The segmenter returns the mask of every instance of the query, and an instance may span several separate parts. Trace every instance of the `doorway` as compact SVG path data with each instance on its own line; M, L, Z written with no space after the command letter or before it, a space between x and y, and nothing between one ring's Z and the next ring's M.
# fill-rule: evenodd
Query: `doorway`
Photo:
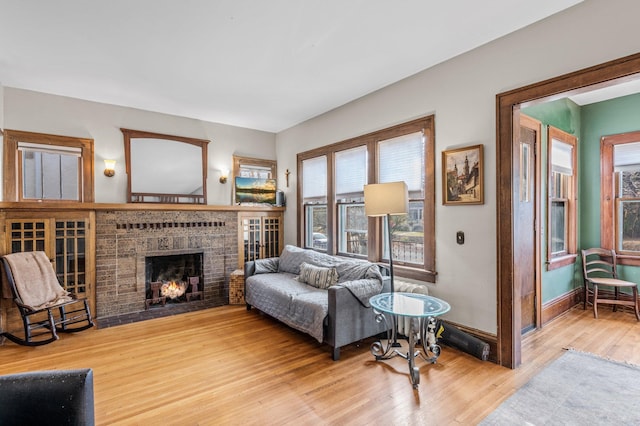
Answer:
M542 123L515 110L514 115L519 115L517 121L519 129L515 134L518 138L514 140L514 148L517 152L518 160L514 167L514 173L517 178L514 184L517 188L517 209L518 213L514 218L514 231L515 244L523 249L519 252L519 260L514 271L514 285L520 293L520 323L521 336L538 328L541 324L541 270L540 259L541 241L539 221L540 217L540 159Z
M500 365L510 368L517 368L521 363L521 348L523 321L522 290L522 283L518 280L521 273L519 266L523 256L531 256L535 251L535 239L519 240L519 229L525 225L535 225L519 218L526 208L519 203L520 161L519 136L519 107L528 102L545 100L562 95L574 94L635 79L640 73L640 54L636 54L497 95L497 177L497 238L498 254L497 265L498 289L498 349L497 360Z

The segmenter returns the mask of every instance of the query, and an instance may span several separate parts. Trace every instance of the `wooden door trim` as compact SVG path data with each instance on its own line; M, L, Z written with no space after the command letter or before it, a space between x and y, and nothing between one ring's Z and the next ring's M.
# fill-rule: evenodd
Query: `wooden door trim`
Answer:
M513 218L515 213L513 201L513 111L528 103L553 99L561 95L565 96L583 91L615 84L623 80L632 80L640 71L640 54L636 54L618 59L496 95L496 140L497 224L497 260L498 350L497 358L500 365L510 368L515 368L521 364L521 341L520 330L514 330L514 318L518 317L520 308L514 299L514 281L513 277L515 253L519 248L513 246Z
M539 329L542 325L542 300L541 277L542 269L541 248L541 229L540 225L541 213L541 189L542 191L541 180L541 141L542 123L538 120L524 114L520 114L520 125L525 127L534 131L536 135L533 150L534 162L533 166L534 180L533 184L534 188L533 200L534 206L534 227L535 231L534 240L535 248L534 246L535 257L534 261L535 275L535 325L534 329Z

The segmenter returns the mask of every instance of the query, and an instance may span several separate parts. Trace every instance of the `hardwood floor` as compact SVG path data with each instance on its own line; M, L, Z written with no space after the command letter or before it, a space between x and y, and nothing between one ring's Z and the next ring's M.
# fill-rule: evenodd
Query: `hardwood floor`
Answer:
M600 310L600 318L595 321L590 310L584 311L578 307L525 338L523 345L523 366L513 371L479 359L445 346L436 365L421 364L421 384L415 392L409 381L406 361L398 357L388 361L375 362L369 351L371 339L343 348L340 362L331 361L328 347L253 310L247 312L243 305L217 308L104 329L94 329L73 335L63 335L59 341L42 347L26 348L7 342L0 348L0 374L51 369L92 368L94 373L95 413L97 425L143 425L294 424L298 425L335 424L374 424L397 425L430 424L476 424L544 366L562 354L563 348L571 347L614 359L640 364L640 324L631 313Z

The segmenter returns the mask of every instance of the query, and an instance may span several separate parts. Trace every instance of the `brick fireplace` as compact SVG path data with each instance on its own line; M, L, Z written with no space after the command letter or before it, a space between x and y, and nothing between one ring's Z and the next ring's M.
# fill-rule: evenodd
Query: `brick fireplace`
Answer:
M194 210L166 211L96 211L96 317L106 323L113 319L147 311L172 310L171 304L147 304L150 279L146 270L150 258L198 254L201 269L198 273L198 284L204 295L191 302L199 310L228 303L228 279L237 266L237 234L237 213L232 211L202 211Z

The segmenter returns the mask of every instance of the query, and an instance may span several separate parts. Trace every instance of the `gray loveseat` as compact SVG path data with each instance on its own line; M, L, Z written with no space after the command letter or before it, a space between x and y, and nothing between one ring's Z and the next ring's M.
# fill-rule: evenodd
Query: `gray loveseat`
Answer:
M268 315L277 319L291 327L309 334L321 343L326 343L332 347L332 359L339 360L341 347L385 331L384 324L376 322L374 313L368 302L371 295L390 291L388 272L386 268L369 262L333 256L288 245L284 249L280 257L256 260L245 264L245 300L249 311L252 306Z

